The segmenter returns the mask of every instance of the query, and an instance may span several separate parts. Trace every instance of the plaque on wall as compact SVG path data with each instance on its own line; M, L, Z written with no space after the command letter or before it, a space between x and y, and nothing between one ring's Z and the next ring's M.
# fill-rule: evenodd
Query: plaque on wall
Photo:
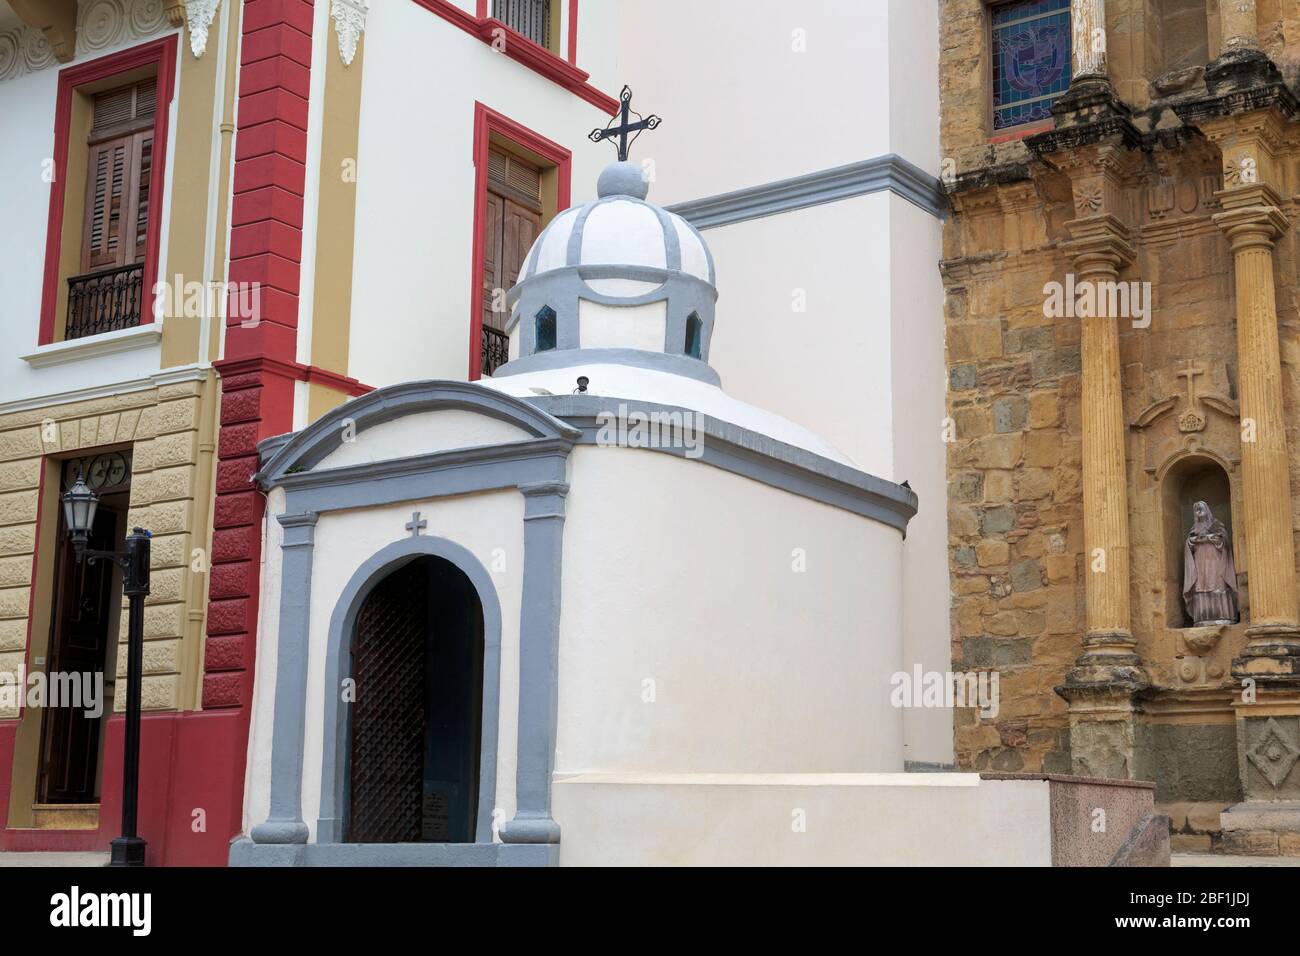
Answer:
M423 795L422 814L422 839L426 841L446 841L449 836L450 795L443 791L426 789Z

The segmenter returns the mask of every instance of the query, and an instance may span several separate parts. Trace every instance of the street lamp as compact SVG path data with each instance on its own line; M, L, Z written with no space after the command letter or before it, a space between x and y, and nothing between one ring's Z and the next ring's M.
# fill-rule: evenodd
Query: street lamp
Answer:
M127 700L124 744L121 835L111 842L111 866L144 866L146 842L136 834L138 803L144 598L150 591L150 531L136 527L126 538L124 552L102 551L87 548L99 500L80 474L72 488L62 496L65 517L77 561L112 560L123 571L123 592L129 599L128 624Z

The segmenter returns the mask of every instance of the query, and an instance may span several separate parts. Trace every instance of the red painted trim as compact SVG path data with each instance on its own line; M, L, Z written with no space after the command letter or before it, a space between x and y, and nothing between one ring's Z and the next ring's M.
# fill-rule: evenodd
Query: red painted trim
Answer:
M599 90L588 82L590 74L515 31L497 19L486 16L486 1L482 0L477 4L477 15L471 15L448 0L413 0L419 5L492 46L497 30L504 31L506 40L502 53L526 66L609 115L615 114L621 106L618 99ZM571 20L570 28L571 36L574 28Z
M154 151L149 194L157 198L158 215L150 215L147 227L144 278L145 296L151 296L157 278L171 102L174 94L178 35L172 35L61 70L58 79L55 112L54 145L54 182L51 186L38 343L44 345L54 342L55 310L58 299L59 266L63 228L73 93L78 87L147 65L156 64L158 76L155 113ZM141 324L154 322L153 300L148 309L142 309Z
M578 0L569 0L568 44L567 57L568 62L576 66L577 60L576 54L577 48L578 14Z
M1031 135L1055 128L1054 120L1049 119L1035 124L1018 128L1011 132L996 137L992 137L987 140L988 145L994 145L1019 140Z
M344 392L354 397L373 391L374 387L363 383L356 379L315 365L284 361L268 357L253 357L241 359L225 360L217 363L224 378L270 371L294 381L313 382Z
M471 293L469 380L481 378L481 346L482 328L481 299L484 264L483 243L486 225L487 167L489 141L492 133L541 156L557 168L556 199L556 214L570 207L571 201L572 155L570 150L476 101L475 105L473 162L475 167Z

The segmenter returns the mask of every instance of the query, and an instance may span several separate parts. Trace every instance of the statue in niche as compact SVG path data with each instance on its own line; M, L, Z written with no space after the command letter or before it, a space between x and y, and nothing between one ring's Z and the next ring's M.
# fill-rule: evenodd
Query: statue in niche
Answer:
M1238 618L1237 583L1230 538L1223 523L1215 518L1206 501L1197 501L1193 507L1193 525L1186 538L1183 594L1186 610L1194 626L1237 623Z

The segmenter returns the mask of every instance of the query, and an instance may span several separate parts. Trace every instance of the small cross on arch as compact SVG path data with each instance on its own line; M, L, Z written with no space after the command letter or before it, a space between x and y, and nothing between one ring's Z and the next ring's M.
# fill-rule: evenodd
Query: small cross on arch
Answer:
M620 111L604 129L595 129L588 136L593 143L617 139L616 147L619 162L627 162L630 147L643 130L654 130L662 121L660 117L654 114L644 117L631 110L632 91L625 84L620 95ZM631 116L636 116L636 121L632 121Z
M407 522L405 527L410 533L411 537L418 537L422 530L426 529L428 524L427 520L421 519L419 511L413 511L411 521Z

